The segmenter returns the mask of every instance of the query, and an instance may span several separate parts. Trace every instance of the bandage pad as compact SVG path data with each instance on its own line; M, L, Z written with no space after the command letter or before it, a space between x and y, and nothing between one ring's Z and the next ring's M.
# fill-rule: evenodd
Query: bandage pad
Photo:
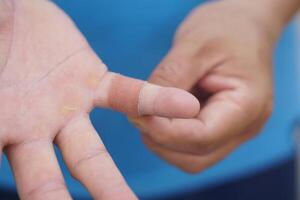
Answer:
M119 111L125 113L130 116L139 116L138 105L140 92L143 87L145 83L145 82L140 80L122 76L118 74L115 74L111 81L111 82L108 99L108 103L111 108Z

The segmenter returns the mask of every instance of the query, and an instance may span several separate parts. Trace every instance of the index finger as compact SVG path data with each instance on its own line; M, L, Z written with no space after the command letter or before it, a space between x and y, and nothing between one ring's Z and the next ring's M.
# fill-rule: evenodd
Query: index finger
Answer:
M165 117L189 118L195 116L198 114L200 107L199 101L193 95L186 91L177 88L160 86L136 79L131 78L114 73L108 72L99 85L95 100L96 105L102 107L107 107L124 113L132 117L148 115L155 115Z

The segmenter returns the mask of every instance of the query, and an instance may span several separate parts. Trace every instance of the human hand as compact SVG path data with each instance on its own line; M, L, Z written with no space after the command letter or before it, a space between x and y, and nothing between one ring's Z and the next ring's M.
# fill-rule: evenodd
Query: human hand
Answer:
M194 10L191 14L182 24L175 37L173 46L168 54L150 77L150 82L161 85L178 87L192 92L201 101L201 108L197 117L189 119L182 119L174 118L170 119L159 117L146 117L130 119L142 132L145 144L162 158L184 170L193 173L198 172L214 164L222 159L241 144L251 138L261 129L271 113L272 107L272 51L280 29L277 23L269 23L253 13L262 14L258 11L251 12L250 6L242 4L247 1L229 1L219 1L204 5ZM270 31L270 24L277 25Z
M146 83L109 72L104 64L100 61L71 21L65 14L49 1L39 0L0 0L0 143L0 147L6 152L15 177L18 191L21 199L72 199L67 190L53 148L53 141L57 144L72 175L85 185L95 199L132 199L136 198L127 185L106 150L101 140L90 122L88 114L94 106L110 108L123 112L131 116L137 116L146 114L165 116L192 117L198 112L199 102L191 94L178 89L161 87Z

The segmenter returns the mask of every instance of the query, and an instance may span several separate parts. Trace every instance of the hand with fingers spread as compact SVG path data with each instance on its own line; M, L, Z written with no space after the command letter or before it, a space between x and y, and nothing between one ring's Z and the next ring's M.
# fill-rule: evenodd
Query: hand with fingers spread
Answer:
M161 85L181 88L192 92L200 100L201 108L197 117L189 119L153 117L154 116L130 119L142 132L145 144L162 158L186 171L193 173L198 172L214 164L222 159L241 144L252 137L260 130L270 114L272 109L272 52L277 38L282 29L300 5L299 1L293 0L284 1L280 0L253 1L241 0L226 0L222 1L215 1L195 9L183 23L177 32L171 50L150 77L150 82Z
M69 18L51 2L43 0L0 0L0 142L1 148L7 155L15 177L18 191L21 199L72 199L67 190L53 148L53 142L57 144L72 175L86 187L95 199L136 199L107 152L101 140L91 124L88 114L94 106L111 108L132 116L153 115L168 117L174 116L184 118L188 118L196 115L199 109L199 103L194 96L180 89L162 87L109 72L106 67L98 58Z

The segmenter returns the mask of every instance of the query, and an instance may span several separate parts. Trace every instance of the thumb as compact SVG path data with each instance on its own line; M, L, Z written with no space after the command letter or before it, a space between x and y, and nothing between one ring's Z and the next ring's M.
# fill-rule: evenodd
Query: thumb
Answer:
M198 114L200 107L198 100L191 94L183 90L175 88L158 86L141 80L131 78L114 73L108 72L102 80L97 92L95 100L96 106L110 108L124 113L132 117L137 117L145 115L155 115L163 117L182 118L188 118L196 116Z

